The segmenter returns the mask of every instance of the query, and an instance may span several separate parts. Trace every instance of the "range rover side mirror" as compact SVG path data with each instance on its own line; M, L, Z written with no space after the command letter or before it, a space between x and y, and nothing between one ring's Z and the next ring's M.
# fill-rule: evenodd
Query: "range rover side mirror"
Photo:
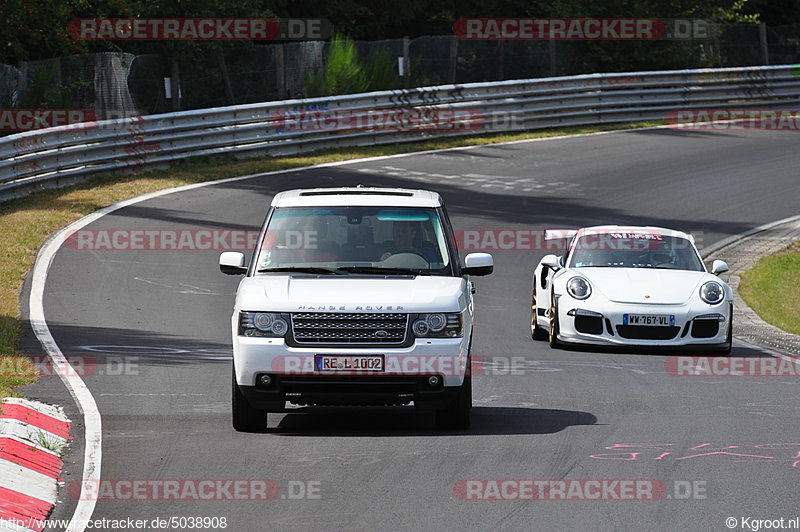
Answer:
M491 274L493 271L493 258L491 254L485 253L471 253L465 256L465 265L462 269L462 274L477 276L482 276Z
M224 252L220 254L219 263L219 267L221 272L228 275L237 275L246 273L247 269L244 265L245 257L243 253L239 252Z

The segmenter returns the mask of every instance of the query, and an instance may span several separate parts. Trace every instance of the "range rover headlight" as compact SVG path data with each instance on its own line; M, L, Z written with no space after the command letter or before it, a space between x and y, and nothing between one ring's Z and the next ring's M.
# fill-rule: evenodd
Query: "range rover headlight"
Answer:
M271 331L275 336L284 336L288 330L288 325L286 321L280 318L272 322Z
M271 313L255 313L252 317L252 322L254 327L260 331L265 332L271 331L270 330L275 318Z
M429 327L424 319L419 319L414 322L412 326L412 330L416 336L421 337L427 336L429 331Z
M244 311L239 313L239 335L253 337L281 337L285 335L288 330L288 324L278 313L254 312L250 312Z
M574 298L579 300L583 300L587 298L591 295L591 287L588 281L581 277L576 276L569 279L566 285L567 292Z
M431 332L440 332L446 327L447 323L447 319L445 315L441 313L435 314L430 314L426 316L426 321Z
M724 300L724 291L722 286L717 281L708 281L701 286L699 293L702 300L707 303L713 305L718 304Z
M463 336L463 313L433 313L431 314L420 314L412 325L412 330L415 336L420 337L426 337L430 338L435 337L455 338Z

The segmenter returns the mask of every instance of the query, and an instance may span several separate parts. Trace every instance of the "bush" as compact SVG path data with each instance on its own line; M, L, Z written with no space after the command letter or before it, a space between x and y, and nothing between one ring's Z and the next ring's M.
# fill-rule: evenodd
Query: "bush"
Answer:
M331 41L324 62L323 71L321 75L310 73L306 75L305 88L305 93L307 97L329 96L390 89L398 87L400 83L400 79L396 72L396 66L388 48L383 48L368 55L364 64L359 59L354 42L341 35L335 35Z
M397 72L396 63L391 54L389 48L383 48L369 55L365 65L368 81L367 91L389 90L400 86L400 78Z
M306 95L310 97L325 96L366 92L368 84L367 76L362 65L358 62L355 43L341 35L336 34L332 39L326 56L322 74L318 75L309 73L306 77Z

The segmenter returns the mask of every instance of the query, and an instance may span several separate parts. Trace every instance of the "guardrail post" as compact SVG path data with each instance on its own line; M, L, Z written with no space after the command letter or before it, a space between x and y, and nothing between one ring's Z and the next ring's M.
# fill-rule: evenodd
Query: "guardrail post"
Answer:
M173 60L171 66L170 93L172 101L172 111L180 111L181 106L180 103L180 83L179 64L177 60Z
M285 79L284 45L281 43L272 46L275 53L276 86L279 99L285 99L287 94L287 89Z
M450 37L449 57L449 61L448 84L455 84L456 80L456 71L457 65L458 47L459 41L458 37L454 35Z
M504 67L504 40L500 38L497 42L497 61L498 65L497 76L499 81L505 80Z
M225 90L229 105L235 105L235 101L229 76L224 55L224 52L220 49L218 52L218 60L221 72L223 79Z
M761 55L763 65L769 65L769 57L767 35L766 28L766 24L763 22L759 24L759 36Z
M408 89L410 77L409 74L410 74L409 70L410 64L409 56L410 40L406 35L403 39L403 67L404 87Z

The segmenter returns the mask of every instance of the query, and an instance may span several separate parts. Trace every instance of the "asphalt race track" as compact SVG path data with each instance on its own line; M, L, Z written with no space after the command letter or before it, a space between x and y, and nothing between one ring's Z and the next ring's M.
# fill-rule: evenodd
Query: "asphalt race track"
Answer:
M82 251L64 248L56 256L45 287L45 314L52 333L67 358L99 361L98 372L85 378L103 416L103 480L269 479L278 483L282 493L273 500L99 500L94 518L226 517L228 530L724 530L726 518L789 519L799 515L797 488L800 471L800 387L793 377L678 377L664 371L669 354L552 350L546 342L532 342L529 332L530 277L544 250L494 250L495 274L478 279L474 354L489 362L474 380L472 429L464 433L436 431L432 420L401 408L334 410L270 415L271 433L235 433L230 424L230 314L238 277L218 273L218 251ZM258 229L274 193L290 188L358 184L429 188L442 194L456 229L526 230L617 223L662 225L696 233L700 247L800 212L800 150L792 132L690 132L655 129L443 151L310 169L207 186L144 201L101 218L87 229ZM461 500L455 495L463 479L652 480L666 489L659 500ZM62 403L75 420L81 415L57 378L43 378L24 392L29 396ZM79 422L75 442L67 458L66 485L80 480L83 453ZM64 492L54 517L69 518L75 505L75 489ZM733 356L766 357L771 355L735 340ZM24 341L30 352L42 352L29 334Z

